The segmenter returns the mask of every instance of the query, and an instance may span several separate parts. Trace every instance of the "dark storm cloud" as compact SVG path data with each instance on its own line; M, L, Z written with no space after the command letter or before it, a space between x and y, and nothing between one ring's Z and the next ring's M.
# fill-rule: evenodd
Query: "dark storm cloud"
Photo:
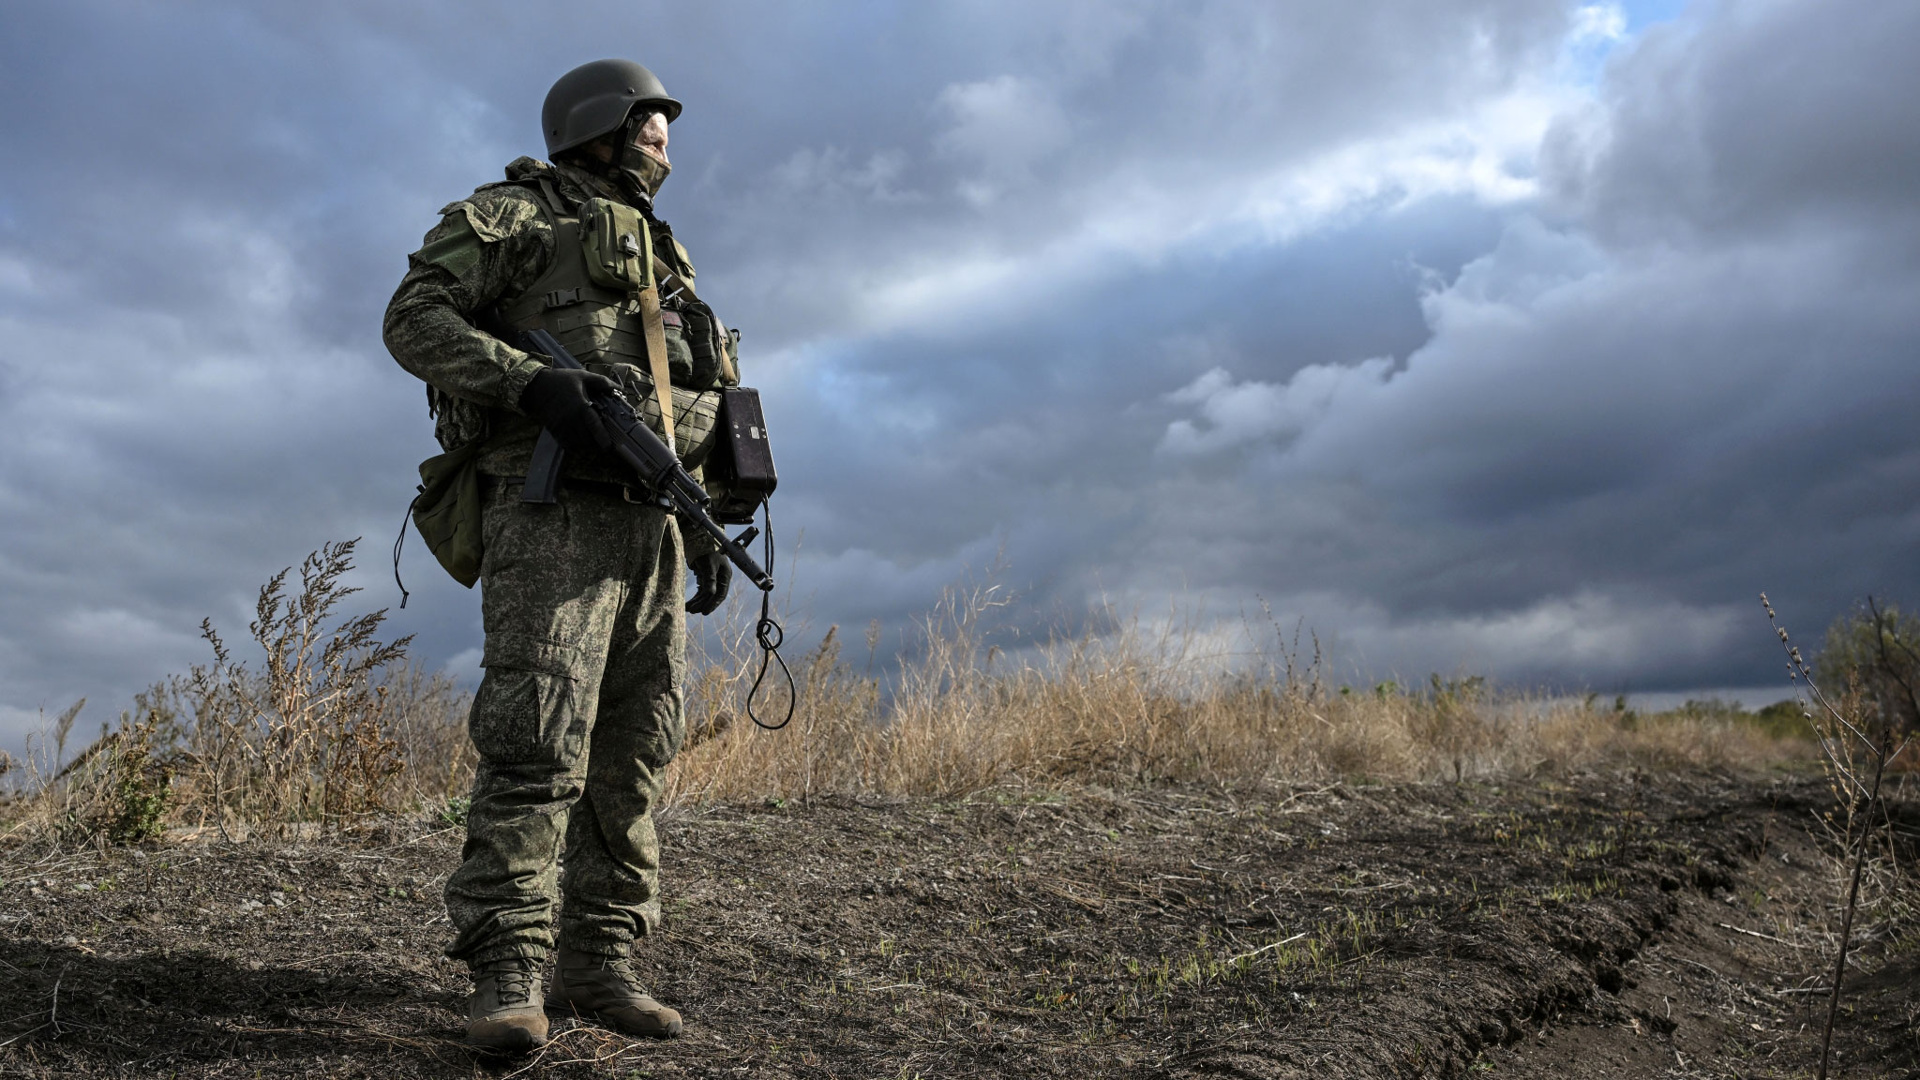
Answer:
M782 532L804 535L794 583L816 622L902 622L959 573L1006 552L1030 624L1107 593L1144 602L1181 592L1226 614L1261 591L1374 665L1482 667L1527 677L1706 680L1730 671L1727 606L1765 572L1785 568L1823 618L1854 591L1898 585L1905 450L1881 419L1911 405L1911 384L1886 358L1911 353L1911 270L1864 206L1892 217L1915 147L1902 93L1876 100L1860 86L1911 82L1897 61L1913 27L1869 6L1804 27L1811 6L1760 5L1651 31L1586 102L1578 68L1607 43L1606 12L1513 0L1328 5L1227 3L718 4L62 5L13 12L0 53L0 91L23 107L0 116L0 417L11 437L0 445L0 722L89 693L102 719L141 684L201 657L200 616L238 635L260 580L326 539L365 534L361 581L385 604L383 548L430 444L419 388L378 344L380 308L435 210L539 145L532 117L551 78L595 54L635 54L687 102L661 207L691 244L708 294L740 326L782 448ZM479 644L474 604L415 547L406 564L417 598L395 621L436 664ZM1560 112L1543 154L1550 201L1525 214L1546 116ZM1766 83L1783 65L1805 73L1803 99ZM1832 542L1847 569L1787 552Z
M1920 73L1911 62L1918 20L1910 5L1861 2L1834 6L1772 3L1728 4L1709 19L1656 29L1617 69L1602 102L1561 122L1546 140L1547 175L1557 196L1594 228L1623 243L1678 242L1724 243L1801 228L1914 228L1920 211L1912 196L1920 181L1920 147L1914 136Z
M1920 460L1909 419L1920 405L1920 268L1914 261L1915 78L1906 59L1920 35L1920 14L1888 5L1736 5L1654 33L1612 67L1600 102L1565 117L1547 137L1546 180L1556 200L1510 226L1500 245L1425 300L1433 337L1404 364L1334 365L1270 384L1218 375L1183 392L1199 413L1168 428L1170 454L1242 451L1239 482L1338 489L1355 508L1331 532L1358 547L1308 563L1312 588L1379 604L1376 653L1401 659L1447 636L1488 663L1526 676L1599 681L1757 681L1773 674L1752 597L1765 588L1813 627L1865 592L1914 595ZM1283 537L1303 516L1283 503L1261 519ZM1269 572L1269 588L1299 589L1303 575ZM1585 634L1587 646L1539 649L1539 642ZM1217 567L1218 581L1246 582L1245 564ZM1525 628L1533 646L1510 647L1514 629Z

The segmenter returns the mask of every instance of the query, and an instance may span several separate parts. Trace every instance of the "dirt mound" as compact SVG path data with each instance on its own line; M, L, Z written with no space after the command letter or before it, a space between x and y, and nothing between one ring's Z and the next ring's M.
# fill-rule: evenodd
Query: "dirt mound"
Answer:
M1822 1014L1831 885L1806 831L1819 790L1805 781L1620 776L1553 783L1233 792L1189 788L984 794L961 803L824 801L675 811L665 818L667 925L639 956L655 995L689 1014L685 1038L636 1045L566 1019L539 1060L490 1061L460 1044L464 973L437 953L447 934L437 891L458 855L457 831L397 826L358 842L188 844L103 854L11 851L0 868L0 1074L32 1076L808 1076L1426 1076L1795 1075L1810 1062ZM1889 940L1868 944L1863 992L1844 1024L1843 1075L1903 1075L1916 1067L1912 952Z

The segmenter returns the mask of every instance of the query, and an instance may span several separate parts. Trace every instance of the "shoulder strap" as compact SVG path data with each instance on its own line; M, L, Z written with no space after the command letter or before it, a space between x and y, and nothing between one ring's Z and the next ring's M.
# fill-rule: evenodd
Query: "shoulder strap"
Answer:
M651 226L643 217L641 223L643 233L642 242L648 255L646 283L637 296L640 305L650 372L656 403L660 412L664 440L670 450L676 451L671 383L663 320L655 271L656 260L652 256Z

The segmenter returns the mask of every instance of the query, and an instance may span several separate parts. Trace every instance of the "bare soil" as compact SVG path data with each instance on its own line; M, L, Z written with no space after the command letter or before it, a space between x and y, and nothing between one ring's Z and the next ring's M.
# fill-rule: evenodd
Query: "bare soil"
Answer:
M556 1018L554 1043L534 1059L488 1059L461 1044L465 972L438 953L449 934L437 898L461 836L443 823L395 822L355 839L176 843L133 849L15 847L0 858L0 1075L244 1077L1020 1077L1811 1076L1833 959L1834 881L1811 828L1825 789L1806 778L1618 775L1520 783L1273 790L1170 788L982 793L959 803L818 801L673 810L662 820L669 892L666 925L638 954L654 993L689 1016L683 1039L635 1044L569 1018ZM1872 922L1840 1024L1838 1076L1920 1075L1916 938Z

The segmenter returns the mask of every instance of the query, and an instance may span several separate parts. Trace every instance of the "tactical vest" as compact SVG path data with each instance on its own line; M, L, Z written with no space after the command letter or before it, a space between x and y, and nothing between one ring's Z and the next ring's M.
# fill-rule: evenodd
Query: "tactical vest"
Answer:
M697 469L712 449L721 388L738 384L735 337L692 291L693 267L665 224L648 220L631 207L599 197L571 206L545 177L518 185L533 195L552 228L554 247L546 272L518 296L500 303L493 314L496 335L513 342L525 330L542 326L587 367L620 383L637 412L657 432L663 432L651 378L640 289L653 282L659 294L672 396L676 448L688 469Z

